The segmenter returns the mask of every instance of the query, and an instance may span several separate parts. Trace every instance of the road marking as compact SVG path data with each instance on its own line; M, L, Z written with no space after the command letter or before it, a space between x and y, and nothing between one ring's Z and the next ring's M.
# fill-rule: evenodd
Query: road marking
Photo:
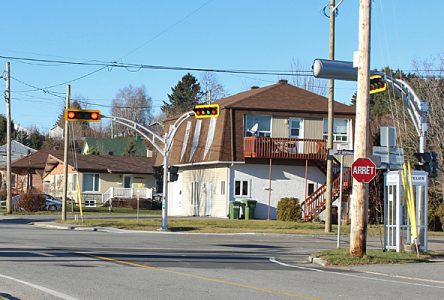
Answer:
M26 285L38 290L42 291L46 293L62 299L71 300L78 300L78 299L65 294L48 288L35 284L18 279L11 277L6 275L0 274L0 277Z
M33 253L41 256L50 257L54 257L55 255L48 253L36 251L32 252L28 252L30 253Z
M328 273L332 274L361 279L367 279L377 281L396 283L401 284L418 286L425 287L429 287L441 289L444 289L444 286L439 286L426 284L416 283L385 279L372 277L345 273L333 271L314 268L298 266L296 265L292 265L277 261L274 257L270 257L269 260L274 263L276 263L283 266L300 269L309 271L313 271L323 273ZM400 278L412 280L421 280L420 278L416 278L398 277ZM444 283L444 282L440 282L431 280L423 279L423 281L428 281L432 283ZM395 277L388 274L384 275L391 277ZM374 273L376 275L382 275L382 273L380 274ZM368 272L369 274L373 273Z
M143 268L147 269L154 270L175 274L181 276L213 282L254 290L267 293L287 296L295 298L304 299L316 300L321 299L310 296L292 293L290 292L254 286L231 281L197 275L162 268L153 266L145 265L124 261L106 257L83 253L81 253L87 256L95 258L101 260L130 266Z
M382 276L397 278L405 279L410 280L414 280L427 282L434 283L443 284L444 286L444 281L443 281L428 279L414 277L410 277L401 275L391 274L382 273L370 271L361 271L368 274L370 274Z

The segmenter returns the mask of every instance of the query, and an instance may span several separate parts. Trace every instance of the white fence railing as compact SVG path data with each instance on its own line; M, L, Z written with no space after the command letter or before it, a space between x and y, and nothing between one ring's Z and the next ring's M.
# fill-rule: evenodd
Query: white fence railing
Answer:
M102 203L105 203L114 198L133 198L139 196L140 198L147 199L152 199L152 189L150 188L122 188L110 187L106 192L102 194L102 200L101 198Z

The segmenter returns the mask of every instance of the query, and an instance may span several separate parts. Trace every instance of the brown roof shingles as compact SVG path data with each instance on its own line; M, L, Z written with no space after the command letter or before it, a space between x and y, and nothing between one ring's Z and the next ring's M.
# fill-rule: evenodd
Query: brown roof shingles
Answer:
M121 156L99 155L77 155L74 157L69 154L68 161L69 165L81 172L119 173L122 174L126 173L131 174L153 174L154 172L153 167L154 159L150 157ZM57 163L63 163L63 154L58 153L49 155L47 165L51 164L54 168ZM50 168L45 168L46 173L50 172Z
M202 124L198 146L192 158L190 160L190 152L196 125L196 120L191 119L191 126L185 154L183 160L180 160L185 132L186 122L180 126L176 134L170 156L170 165L176 165L205 162L243 161L243 117L245 113L268 113L272 115L295 117L314 117L319 118L326 117L328 111L327 98L282 82L265 87L253 89L224 98L216 102L220 105L221 110L217 122L213 142L209 151L205 158L203 157L209 125L209 119L201 119ZM355 114L355 108L335 101L334 108L336 117L346 117L353 118ZM162 158L160 155L156 161L156 165L162 165ZM175 118L166 120L167 124L174 122Z

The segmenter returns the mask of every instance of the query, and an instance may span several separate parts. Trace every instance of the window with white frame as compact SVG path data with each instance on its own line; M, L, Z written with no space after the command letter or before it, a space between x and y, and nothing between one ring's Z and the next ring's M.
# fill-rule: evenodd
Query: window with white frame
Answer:
M240 197L249 196L249 181L245 180L235 180L235 184L234 186L235 192L234 190L234 195Z
M99 190L99 174L93 173L85 173L83 176L83 191L86 192L98 192Z
M77 189L77 178L78 174L72 174L71 190L72 191L76 191Z
M220 184L221 182L220 189L220 195L225 195L225 181L221 181Z
M345 142L349 141L348 136L349 120L347 119L334 119L333 132L333 141L336 142ZM323 128L324 128L323 132L324 138L327 138L328 134L328 120L324 118L324 124Z
M245 115L245 123L244 121L245 126L245 130L244 135L247 136L263 136L270 137L271 135L271 116L261 115Z
M302 126L303 120L299 118L290 118L289 121L289 133L290 137L298 138L302 138Z

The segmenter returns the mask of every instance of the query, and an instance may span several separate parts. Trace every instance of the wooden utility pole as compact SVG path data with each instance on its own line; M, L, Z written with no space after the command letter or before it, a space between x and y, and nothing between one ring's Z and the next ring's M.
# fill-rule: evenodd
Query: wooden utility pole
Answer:
M327 158L326 199L325 231L326 232L332 232L332 192L333 170L332 172L333 162L332 157L330 153L333 148L333 134L334 112L334 80L330 78L329 83L328 108L328 128L327 149L328 153ZM335 0L330 0L330 36L329 59L334 61L335 45Z
M355 139L354 150L354 159L363 158L367 156L368 133L369 109L369 77L370 55L370 28L371 0L360 0L359 25L359 54L358 69L357 88L356 111ZM367 217L368 197L366 193L366 184L361 183L354 179L353 182L352 205L351 234L350 232L350 254L355 257L363 257L366 252Z
M6 173L6 193L7 191L6 200L6 206L7 214L12 214L12 198L11 175L11 110L10 103L11 99L10 92L10 63L6 61L6 91L5 95L6 109L6 120L7 144L6 149L7 155L6 164L7 168Z
M67 214L66 210L67 206L67 199L68 177L68 158L69 136L69 125L67 120L65 118L64 133L64 166L63 187L62 210L62 220L66 220L67 218ZM71 86L67 84L66 91L66 100L65 109L69 109L70 107L70 98Z

